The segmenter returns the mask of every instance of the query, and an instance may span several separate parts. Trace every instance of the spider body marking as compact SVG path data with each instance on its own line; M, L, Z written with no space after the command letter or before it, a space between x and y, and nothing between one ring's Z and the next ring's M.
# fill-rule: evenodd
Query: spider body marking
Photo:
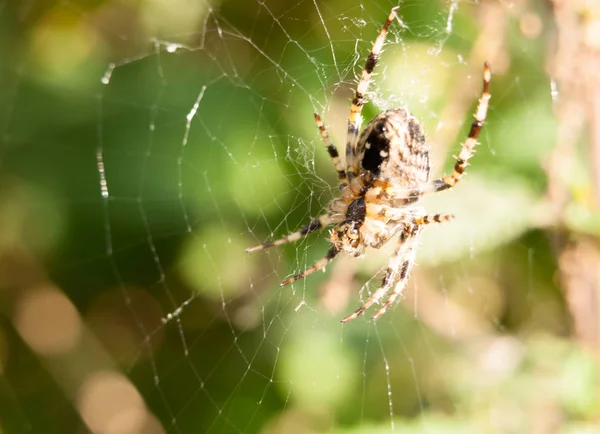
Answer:
M404 109L395 109L382 112L369 122L360 135L361 114L372 73L378 61L389 26L396 16L397 6L391 11L371 49L353 97L348 120L348 130L345 166L336 150L319 115L314 114L317 125L340 181L340 196L331 201L326 213L315 219L301 229L282 238L247 249L252 252L298 240L321 228L331 225L330 236L331 246L324 257L302 272L282 281L281 286L288 285L324 267L341 252L353 257L361 257L368 247L378 249L397 235L397 243L380 286L359 309L341 321L347 322L357 317L388 294L388 299L372 318L377 319L391 306L402 293L414 264L419 236L424 225L452 220L453 216L446 214L427 215L424 209L416 205L423 195L452 188L459 182L477 143L477 138L485 121L490 97L489 88L492 72L486 62L483 71L483 89L471 128L458 156L451 174L430 182L429 148L423 129L417 119Z
M423 131L417 120L401 108L379 113L365 128L357 141L356 156L360 163L357 176L352 178L348 184L343 185L340 197L332 201L328 208L332 224L337 224L336 230L332 231L330 240L337 248L350 256L358 257L364 253L366 247L380 248L401 229L399 224L406 216L406 210L401 208L418 201L421 197L396 198L386 193L391 186L410 188L412 186L427 182L429 178L429 165L428 148Z

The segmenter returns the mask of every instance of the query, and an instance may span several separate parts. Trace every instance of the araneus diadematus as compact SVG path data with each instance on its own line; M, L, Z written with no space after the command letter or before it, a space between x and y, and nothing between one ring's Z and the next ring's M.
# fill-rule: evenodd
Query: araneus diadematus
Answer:
M366 247L379 248L396 235L398 240L381 285L358 310L343 319L344 323L356 318L372 305L379 302L388 292L392 291L387 301L372 317L376 319L385 313L403 291L414 263L419 236L423 225L451 220L454 216L446 214L427 215L424 209L414 206L424 194L446 190L456 185L460 180L477 143L477 138L485 120L490 97L489 88L491 73L489 65L484 63L482 93L467 140L463 144L451 174L429 182L429 148L419 121L403 109L393 109L381 113L371 120L359 136L358 132L362 121L361 112L370 80L382 49L389 26L396 16L397 6L391 11L371 49L353 97L348 124L345 168L342 163L322 121L318 114L314 114L317 125L340 180L341 195L331 202L326 213L315 219L301 229L282 238L246 249L252 252L298 240L323 227L334 225L329 235L332 246L324 257L301 273L281 282L282 287L325 267L340 251L355 257L363 255Z

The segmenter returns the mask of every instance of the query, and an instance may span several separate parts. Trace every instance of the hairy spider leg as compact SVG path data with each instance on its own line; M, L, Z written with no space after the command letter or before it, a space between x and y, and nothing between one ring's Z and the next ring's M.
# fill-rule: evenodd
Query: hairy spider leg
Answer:
M322 258L316 261L313 266L309 267L301 273L295 275L290 278L285 280L281 282L280 286L285 286L305 277L321 269L324 269L329 262L341 251L333 245L328 251L326 255Z
M396 16L396 11L400 8L397 6L392 9L377 38L373 44L372 48L368 56L359 81L355 90L351 106L348 122L346 153L346 171L348 182L358 175L359 163L356 157L356 148L358 140L359 129L362 123L362 118L361 114L362 108L366 101L365 96L366 95L373 71L377 63L383 47L389 26Z
M409 279L414 262L415 264L416 253L420 231L422 227L421 225L414 225L408 235L408 237L405 242L406 244L406 252L403 258L404 260L401 267L400 275L391 295L386 303L372 316L372 320L376 320L387 311L388 308L393 305L395 301L402 293Z
M407 282L410 276L410 272L416 255L416 249L420 228L425 225L439 223L443 223L452 220L455 216L448 214L437 214L433 215L426 215L413 219L411 224L406 226L400 234L397 246L391 259L385 276L382 281L381 287L358 309L352 314L343 319L342 323L349 322L362 314L375 303L377 303L391 288L394 283L397 282L393 293L382 309L381 309L372 317L375 319L382 315L394 302L401 293ZM400 270L399 279L398 276L398 270Z
M414 264L416 255L416 247L418 239L418 231L411 233L411 234L406 242L409 246L405 261L402 266L400 278L387 302L372 316L372 320L376 320L382 315L394 304L396 300L401 294L410 276L411 269ZM448 214L437 214L433 215L427 215L414 219L414 225L419 228L425 225L437 223L442 223L453 219L455 216Z
M331 220L330 216L328 214L324 214L313 220L298 231L289 234L279 239L271 241L252 247L246 249L246 252L251 253L275 246L277 246L296 241L308 235L317 230L330 224Z
M482 94L479 100L477 109L474 115L475 119L472 123L467 139L462 146L453 170L452 174L445 176L413 189L408 188L388 187L385 192L395 199L418 197L424 194L436 192L445 190L455 186L461 179L468 165L468 160L473 156L475 147L478 143L477 140L486 118L490 99L489 87L491 79L491 70L489 64L485 61L483 72L483 85Z
M407 214L405 210L384 205L372 204L367 204L367 208L366 215L371 218L380 218L389 219L399 223L403 223L410 222L416 225L426 225L436 223L442 223L454 219L454 215L450 214L419 215L419 212ZM419 217L412 217L416 215Z
M346 323L356 318L362 314L374 304L378 302L393 286L400 287L399 292L401 292L408 279L414 259L418 237L421 226L412 224L408 224L403 229L399 236L396 248L391 258L380 288L376 290L362 306L353 313L340 321Z
M347 184L346 174L343 163L341 161L337 149L331 140L329 136L325 126L322 120L318 114L314 112L314 117L322 138L327 148L329 154L338 176L340 183L344 185Z
M442 223L447 222L454 219L454 215L450 214L436 214L432 215L425 215L414 219L412 224L419 225L427 225L437 223Z
M483 88L481 97L475 114L474 115L475 119L472 124L467 139L462 146L461 150L454 167L453 173L432 182L434 191L441 191L455 186L460 180L468 164L468 159L472 157L475 147L478 143L477 140L486 118L490 99L489 86L491 79L491 70L489 64L485 61L483 73Z

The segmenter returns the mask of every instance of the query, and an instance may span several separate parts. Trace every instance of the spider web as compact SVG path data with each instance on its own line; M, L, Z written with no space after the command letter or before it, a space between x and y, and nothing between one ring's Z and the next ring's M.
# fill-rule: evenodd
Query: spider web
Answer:
M2 380L2 427L6 432L225 433L533 432L540 410L526 412L559 394L536 376L544 359L562 360L561 354L571 354L572 370L548 361L546 368L562 379L575 372L589 373L587 360L555 336L567 328L564 312L551 277L547 242L535 229L533 206L543 190L539 159L553 146L552 102L540 62L545 49L538 30L548 19L539 5L404 0L393 24L363 112L367 120L383 109L406 106L422 121L432 145L433 173L440 174L451 167L450 158L466 135L480 90L482 62L489 59L495 72L490 113L469 176L454 190L425 199L428 212L455 213L455 222L425 230L413 276L400 303L374 324L366 315L343 326L338 322L376 289L394 244L357 260L341 258L326 269L283 289L277 283L323 256L328 246L326 231L282 247L249 255L243 249L296 230L324 210L337 191L335 173L314 124L312 112L321 114L335 143L343 149L350 96L371 44L395 2L273 1L198 2L179 0L66 2L44 4L0 2L3 56L0 128L3 137L2 250L7 320L0 333L0 373ZM549 389L546 401L529 396L526 388L532 384Z

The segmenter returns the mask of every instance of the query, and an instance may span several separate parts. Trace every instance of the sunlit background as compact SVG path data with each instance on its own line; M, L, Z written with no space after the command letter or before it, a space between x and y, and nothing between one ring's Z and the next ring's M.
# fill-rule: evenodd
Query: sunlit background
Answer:
M342 326L339 320L353 311L377 288L394 243L361 259L339 258L326 270L282 289L278 283L324 256L328 246L326 231L290 245L248 255L244 249L295 230L322 212L337 192L336 175L313 121L313 111L321 114L342 154L352 89L374 39L396 1L230 0L0 1L0 433L262 433L600 433L599 351L600 327L600 8L593 0L433 1L404 0L391 30L363 112L368 120L384 109L406 106L423 122L431 146L432 171L436 176L448 171L471 122L481 88L483 61L492 64L491 105L479 145L463 182L450 191L425 198L427 211L456 214L453 222L427 229L420 245L416 267L400 302L375 323L368 314Z

